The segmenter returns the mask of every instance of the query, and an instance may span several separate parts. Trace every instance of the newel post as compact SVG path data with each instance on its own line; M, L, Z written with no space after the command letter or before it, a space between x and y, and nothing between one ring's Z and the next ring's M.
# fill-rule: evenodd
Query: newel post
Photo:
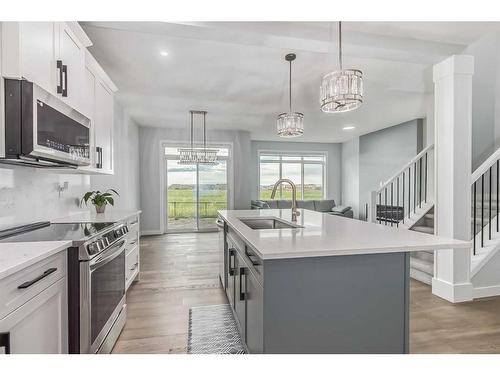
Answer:
M433 69L435 112L435 224L436 235L470 241L471 209L471 162L472 154L471 147L472 119L472 76L474 72L474 57L465 55L454 55L435 65ZM435 251L434 276L432 280L432 292L436 295L452 302L461 302L473 299L473 290L470 278L470 249L451 249Z

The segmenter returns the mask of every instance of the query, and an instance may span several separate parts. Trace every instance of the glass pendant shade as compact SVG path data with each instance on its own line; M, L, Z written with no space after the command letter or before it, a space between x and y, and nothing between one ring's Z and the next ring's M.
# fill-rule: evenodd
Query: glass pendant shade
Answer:
M218 150L216 149L194 148L181 148L178 150L180 159L179 160L179 164L205 164L214 165L218 164L217 156Z
M320 90L320 103L322 111L330 113L351 111L360 107L363 102L363 78L361 70L347 69L326 74L323 78Z
M294 59L295 61L296 55L292 53L285 55L285 60L289 62L289 111L284 113L279 114L277 120L277 132L278 136L287 138L292 137L297 137L303 135L304 131L304 124L303 120L304 116L302 113L292 111L292 89L291 91L292 77L291 64Z
M322 112L333 113L337 113L350 111L359 108L363 102L363 76L362 71L355 69L343 69L342 60L342 35L341 22L339 22L339 50L338 54L339 62L339 70L326 74L322 80L320 90L320 104Z
M277 123L277 132L280 137L297 137L303 135L304 130L303 117L304 117L302 113L294 112L289 112L287 113L283 113L278 116Z
M218 160L217 156L219 149L207 148L206 145L206 111L194 111L190 111L191 117L191 147L187 148L178 148L179 156L179 164L188 165L197 164L214 165L218 165ZM194 114L199 114L203 115L203 147L194 147L193 119Z

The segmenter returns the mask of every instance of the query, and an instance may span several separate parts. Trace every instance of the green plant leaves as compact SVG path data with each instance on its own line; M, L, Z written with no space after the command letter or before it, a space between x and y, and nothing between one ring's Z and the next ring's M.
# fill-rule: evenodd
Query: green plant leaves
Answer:
M112 197L113 193L119 196L118 192L113 189L108 189L106 192L102 193L99 191L94 191L86 192L82 198L80 202L80 206L85 202L86 206L89 200L93 204L98 207L102 207L109 203L114 207L114 198Z

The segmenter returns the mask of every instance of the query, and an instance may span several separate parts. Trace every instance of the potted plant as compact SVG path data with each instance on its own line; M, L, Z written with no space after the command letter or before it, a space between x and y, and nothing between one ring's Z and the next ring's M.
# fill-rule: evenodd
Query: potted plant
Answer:
M118 192L113 189L109 189L103 193L99 191L92 191L85 193L80 203L82 205L84 201L87 206L89 200L95 207L97 213L104 213L106 206L108 203L114 206L114 202L113 193L119 196Z

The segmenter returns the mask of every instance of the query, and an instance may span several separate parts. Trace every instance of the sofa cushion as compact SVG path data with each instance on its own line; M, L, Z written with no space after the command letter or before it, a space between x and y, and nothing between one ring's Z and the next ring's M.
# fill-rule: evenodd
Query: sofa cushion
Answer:
M254 209L268 209L269 207L268 203L264 201L260 200L251 200L251 207Z
M273 209L277 209L278 207L278 202L275 200L266 200L263 202L266 202L268 206L268 208Z
M336 205L335 204L334 200L315 200L314 203L315 210L319 212L331 212L332 208Z
M343 214L351 209L351 207L349 206L344 206L340 205L338 206L334 206L331 211L335 213L338 213Z
M300 200L298 201L297 202L297 207L299 208L311 210L315 210L314 203L314 201L310 200Z
M279 209L288 209L292 207L292 203L291 200L278 200L277 203Z

